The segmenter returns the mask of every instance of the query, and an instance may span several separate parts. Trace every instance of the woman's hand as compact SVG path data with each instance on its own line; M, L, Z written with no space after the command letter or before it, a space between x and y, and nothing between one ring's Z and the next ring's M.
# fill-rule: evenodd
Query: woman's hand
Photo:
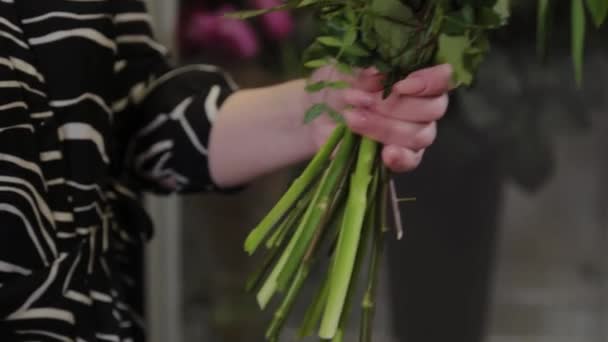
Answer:
M390 95L383 100L382 75L372 69L364 70L353 76L340 74L331 68L320 69L313 76L313 81L328 80L344 80L350 84L351 88L343 90L328 90L308 95L306 101L310 104L324 102L343 114L347 124L354 132L371 138L383 144L382 158L388 168L395 172L404 172L416 168L421 161L426 148L432 144L436 136L436 123L446 112L448 104L448 94L452 71L450 65L440 65L412 73L405 79L395 84ZM320 147L335 127L335 123L326 115L313 121L311 128L314 143Z
M401 172L413 169L420 163L424 151L434 140L436 133L436 122L445 112L448 100L447 94L452 69L448 66L438 66L416 72L394 86L388 98L382 99L382 75L372 70L362 71L355 76L340 75L332 69L322 69L312 76L318 80L346 80L352 87L344 90L329 90L309 95L304 90L306 80L296 80L273 86L238 91L229 97L221 107L213 126L209 141L209 168L211 176L218 185L226 187L246 183L259 176L310 158L326 140L335 126L334 122L325 116L318 118L308 125L303 124L303 113L314 103L325 102L335 109L343 112L348 125L355 132L372 138L385 145L382 155L384 162L392 171Z

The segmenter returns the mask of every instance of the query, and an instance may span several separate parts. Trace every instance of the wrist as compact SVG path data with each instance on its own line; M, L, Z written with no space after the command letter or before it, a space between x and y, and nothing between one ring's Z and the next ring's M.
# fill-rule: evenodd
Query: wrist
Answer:
M210 134L209 151L209 160L212 177L219 185L225 186L247 182L258 176L308 159L316 153L317 147L315 143L312 125L305 124L303 119L305 112L312 103L305 89L306 85L305 80L295 80L273 86L238 91L227 99L222 106ZM246 145L241 143L247 141Z

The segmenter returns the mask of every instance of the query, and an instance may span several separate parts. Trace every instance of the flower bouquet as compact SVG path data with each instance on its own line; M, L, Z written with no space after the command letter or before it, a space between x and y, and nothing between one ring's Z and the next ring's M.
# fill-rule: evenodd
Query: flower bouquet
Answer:
M260 271L253 274L247 286L248 290L257 292L257 301L261 308L266 308L274 297L282 296L266 334L268 340L277 341L303 285L314 270L326 272L313 298L306 299L310 304L298 332L300 337L309 336L316 332L322 340L342 341L353 304L359 302L362 311L360 325L360 341L371 341L378 273L386 234L389 230L386 220L388 208L394 208L397 236L401 235L397 206L399 201L391 185L390 175L379 158L379 146L375 141L356 135L344 126L338 109L321 102L312 106L302 118L308 122L326 113L339 123L333 134L275 206L250 234L245 243L245 250L251 254L263 248L267 254ZM304 54L306 67L316 69L331 66L343 73L352 73L358 69L375 67L385 75L385 93L389 94L394 84L416 70L438 63L450 63L454 71L454 86L472 85L476 71L490 47L490 32L508 24L511 3L507 0L290 0L274 8L233 13L233 17L246 18L284 9L313 9L319 21L320 34ZM576 79L580 83L582 72L585 32L588 12L598 28L603 24L608 13L608 0L571 0L572 50ZM538 10L539 52L543 54L551 10L551 0L540 0ZM307 91L318 92L329 88L338 89L349 86L342 81L322 80L308 83ZM359 274L368 275L363 298L356 298Z

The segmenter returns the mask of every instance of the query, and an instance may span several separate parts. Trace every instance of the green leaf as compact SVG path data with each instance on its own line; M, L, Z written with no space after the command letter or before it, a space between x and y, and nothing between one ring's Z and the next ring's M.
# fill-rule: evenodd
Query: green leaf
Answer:
M298 5L298 7L304 7L316 4L322 1L320 0L302 0Z
M537 51L540 56L544 57L546 52L546 44L548 37L547 33L549 4L549 0L539 0L538 4L537 23Z
M352 6L347 6L345 10L345 16L348 21L353 23L357 21L357 17L355 12Z
M339 38L331 36L321 36L317 38L317 41L326 46L333 47L338 47L338 48L343 46L343 43Z
M357 31L356 27L352 26L345 34L344 37L343 45L345 46L349 46L354 44L356 40L357 36Z
M499 27L503 22L503 18L497 13L493 10L485 7L479 10L478 16L478 20L477 25L487 27Z
M378 61L375 61L374 65L380 72L385 74L390 72L392 67L385 62L381 60L376 60Z
M354 39L356 39L356 35L352 38L353 42L349 44L345 41L343 41L336 37L330 36L322 36L317 38L318 42L326 46L336 48L340 48L340 51L354 57L366 57L370 55L370 52L365 49L360 45L354 42ZM350 39L352 37L346 37Z
M320 67L326 66L330 64L330 60L326 58L324 59L317 59L309 61L304 64L305 67L310 68L314 68L312 69L318 68L322 68Z
M336 81L332 82L328 82L327 85L329 88L336 89L345 89L350 87L351 86L348 82L344 81Z
M503 24L507 21L510 16L511 8L511 0L497 0L495 5L493 9L495 13L497 13L503 20Z
M355 43L351 45L342 47L345 54L354 57L368 57L370 54L370 52L362 47L361 45Z
M311 7L313 6L320 7L325 5L329 2L331 2L332 1L324 0L291 0L290 3L295 3L295 5L291 7L298 8Z
M331 119L338 123L344 123L345 121L341 113L340 113L332 108L328 107L327 108L327 113Z
M225 16L229 18L238 19L247 19L255 17L273 12L282 10L292 7L288 4L284 4L282 5L270 8L261 9L253 10L247 10L235 12L226 13Z
M587 7L592 17L595 24L598 28L604 23L608 15L608 0L586 0Z
M351 75L354 74L354 70L352 66L341 62L339 62L335 65L337 69L340 73Z
M456 86L463 84L468 85L472 84L473 78L472 71L467 69L464 58L467 50L470 48L471 44L470 40L465 36L450 36L443 34L439 36L438 45L437 60L441 63L448 63L452 65L454 71L453 73L454 81Z
M327 88L336 89L345 89L350 87L349 83L345 81L320 81L313 83L306 86L306 91L312 93L320 91Z
M305 123L307 124L311 122L320 116L324 113L329 109L327 105L323 103L317 103L310 107L308 111L305 113L304 122Z
M235 11L237 12L226 13L225 16L230 18L237 19L247 19L267 14L272 12L290 9L306 7L314 5L322 4L325 0L290 0L278 6L267 8L251 10Z
M371 0L370 9L374 17L369 28L373 31L367 35L373 35L377 44L377 51L383 59L388 60L400 59L401 60L408 60L407 56L403 56L409 52L414 54L415 46L409 46L413 45L419 32L415 30L415 16L411 9L399 0ZM400 63L394 62L393 66ZM371 44L365 43L369 46Z
M575 74L576 81L579 87L582 83L583 66L584 52L585 31L586 21L585 12L583 2L583 0L572 0L572 7L571 11L572 19L572 51Z
M475 12L472 6L470 5L465 5L461 10L464 21L467 24L475 24Z
M312 93L317 92L323 89L327 88L327 82L323 81L319 81L308 85L305 87L306 91Z
M511 6L510 4L510 0L496 0L493 7L489 7L490 3L484 5L480 8L477 9L477 15L475 25L487 27L492 28L496 28L505 24L506 24L510 16L510 10Z
M399 21L406 22L414 18L414 14L411 9L403 2L399 0L371 0L370 6L370 10L376 15L382 17Z

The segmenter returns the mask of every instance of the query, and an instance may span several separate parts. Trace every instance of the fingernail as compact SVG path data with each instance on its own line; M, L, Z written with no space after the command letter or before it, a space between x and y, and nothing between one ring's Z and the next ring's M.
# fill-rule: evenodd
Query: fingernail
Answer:
M397 170L399 169L400 159L399 153L397 152L393 146L387 146L388 147L385 147L384 155L384 159L383 157L386 166L387 166L393 170Z
M373 67L369 67L371 68L364 69L362 72L363 75L368 76L376 76L380 74L380 72L377 68Z
M391 166L396 168L400 167L403 163L403 161L401 159L399 154L393 149L392 148L388 154L388 162Z
M421 93L426 88L426 84L423 79L419 76L411 76L400 82L397 86L397 91L402 94L407 95L415 95Z

